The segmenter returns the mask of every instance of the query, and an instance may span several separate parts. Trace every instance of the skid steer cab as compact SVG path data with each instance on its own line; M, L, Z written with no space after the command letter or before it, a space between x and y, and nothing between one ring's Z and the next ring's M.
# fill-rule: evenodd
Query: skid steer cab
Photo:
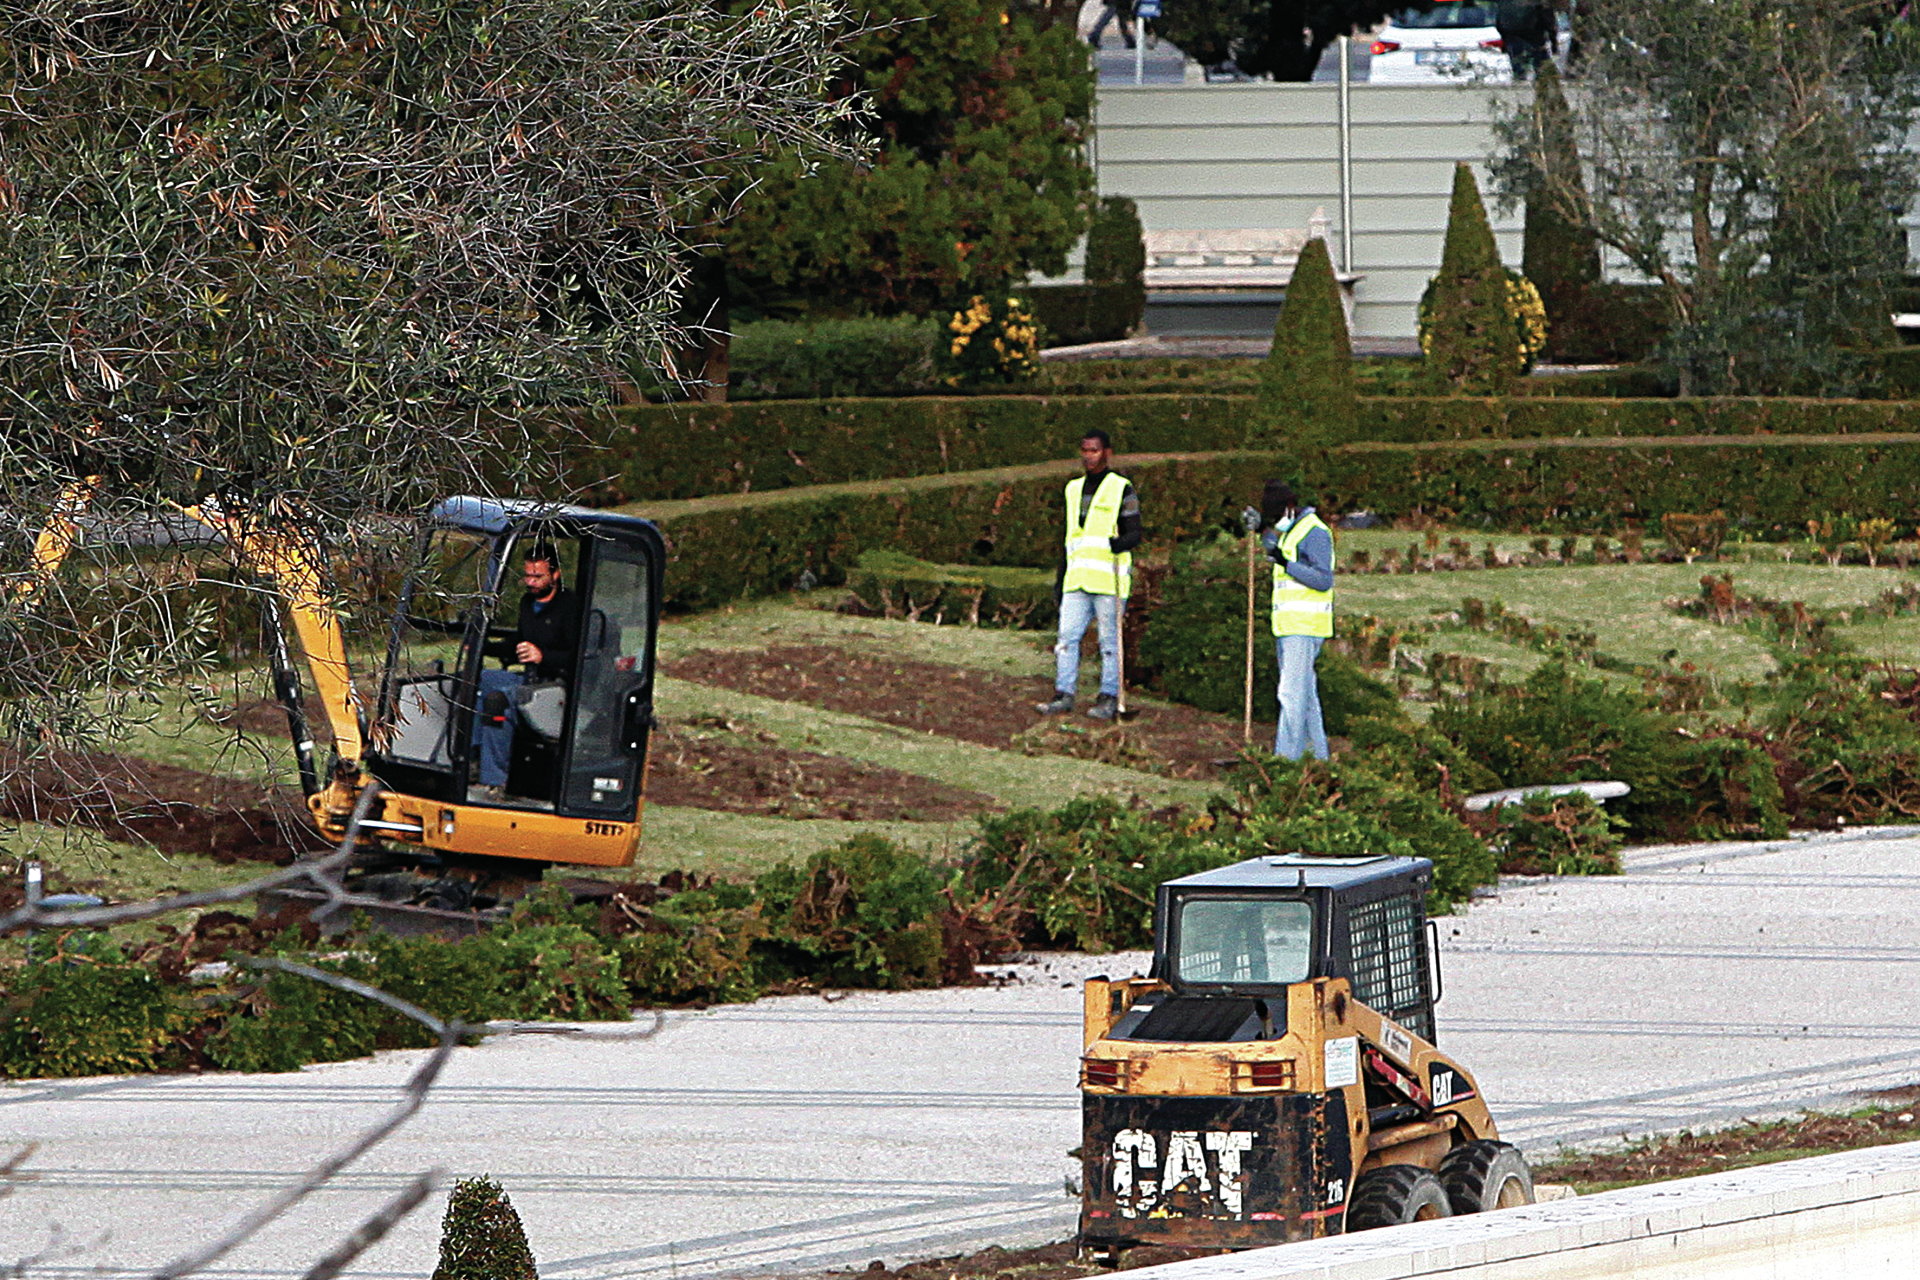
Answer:
M648 736L652 722L655 645L664 559L663 541L651 523L638 518L570 506L461 496L433 508L416 559L421 567L402 584L360 768L311 800L323 831L337 835L363 776L382 784L381 811L369 825L378 836L445 854L608 866L630 865L638 844ZM529 634L544 645L537 665L520 656Z
M1149 978L1089 980L1085 990L1081 1246L1096 1259L1115 1262L1122 1248L1145 1244L1212 1250L1253 1247L1532 1202L1532 1176L1518 1150L1501 1142L1473 1075L1435 1047L1434 1006L1439 994L1432 930L1423 910L1433 865L1420 858L1333 859L1295 854L1262 858L1164 883L1156 896L1154 963Z

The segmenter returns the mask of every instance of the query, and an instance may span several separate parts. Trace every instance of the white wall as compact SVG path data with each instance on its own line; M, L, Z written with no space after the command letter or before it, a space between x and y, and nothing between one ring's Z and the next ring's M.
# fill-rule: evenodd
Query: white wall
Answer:
M1324 208L1334 224L1329 243L1338 265L1341 247L1337 84L1100 85L1093 150L1100 194L1135 198L1146 229L1304 227L1315 209ZM1485 163L1495 148L1490 123L1495 88L1353 84L1351 91L1354 253L1351 269L1366 276L1356 287L1355 336L1413 337L1418 299L1439 266L1455 162L1473 163L1504 260L1518 268L1521 249L1521 213L1502 216L1495 207Z

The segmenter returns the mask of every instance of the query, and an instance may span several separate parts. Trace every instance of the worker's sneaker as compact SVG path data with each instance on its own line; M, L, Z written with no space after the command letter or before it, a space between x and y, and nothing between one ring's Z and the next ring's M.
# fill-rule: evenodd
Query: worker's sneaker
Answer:
M1049 702L1035 704L1035 709L1043 715L1058 715L1070 713L1074 709L1075 699L1073 693L1056 693L1055 697Z
M1095 702L1086 712L1089 717L1101 720L1109 720L1115 717L1118 709L1116 697L1112 695L1100 694Z

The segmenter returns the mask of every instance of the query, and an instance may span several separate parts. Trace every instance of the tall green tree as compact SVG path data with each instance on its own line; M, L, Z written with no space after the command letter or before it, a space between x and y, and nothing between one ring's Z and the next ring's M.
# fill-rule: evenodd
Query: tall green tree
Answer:
M1058 275L1090 218L1094 179L1084 151L1090 135L1094 80L1089 53L1069 22L1043 25L1044 14L1008 7L1004 0L875 0L866 13L877 29L851 43L852 70L839 91L871 98L871 162L819 170L802 157L784 159L759 169L723 236L734 303L884 314L924 314L976 295L1003 291L1032 270Z
M1169 0L1162 17L1150 21L1151 29L1206 67L1231 64L1246 75L1284 81L1309 81L1327 48L1340 36L1366 32L1393 13L1410 8L1429 11L1436 0L1262 0Z
M605 402L625 354L671 344L685 264L677 232L734 173L773 153L847 154L842 134L859 101L827 94L845 14L827 0L794 0L731 17L698 0L290 0L270 5L208 0L49 0L0 8L0 449L0 575L31 572L29 534L78 494L108 531L207 499L349 553L451 489L505 482L540 492L556 409ZM92 572L33 601L0 591L0 730L36 748L70 735L111 735L100 708L126 708L169 671L206 655L205 636L173 602L194 573L123 546L106 546ZM107 588L142 593L151 609L101 609Z
M1581 11L1582 75L1567 97L1584 170L1555 163L1556 142L1541 109L1515 111L1500 124L1506 156L1497 173L1503 198L1542 200L1664 287L1671 326L1662 354L1678 369L1683 389L1695 392L1846 391L1858 386L1871 366L1860 352L1887 339L1887 288L1905 268L1907 250L1894 222L1920 191L1915 156L1905 141L1920 118L1920 31L1887 0L1838 0L1818 6L1767 0L1585 0Z

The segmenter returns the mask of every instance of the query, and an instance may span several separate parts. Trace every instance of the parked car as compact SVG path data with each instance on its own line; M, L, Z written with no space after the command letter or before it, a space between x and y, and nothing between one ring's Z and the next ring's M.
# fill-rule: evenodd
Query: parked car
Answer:
M1371 83L1444 83L1469 78L1490 83L1510 83L1513 74L1495 23L1495 3L1448 0L1425 12L1409 9L1394 14L1376 32L1370 48L1371 58L1368 78Z

